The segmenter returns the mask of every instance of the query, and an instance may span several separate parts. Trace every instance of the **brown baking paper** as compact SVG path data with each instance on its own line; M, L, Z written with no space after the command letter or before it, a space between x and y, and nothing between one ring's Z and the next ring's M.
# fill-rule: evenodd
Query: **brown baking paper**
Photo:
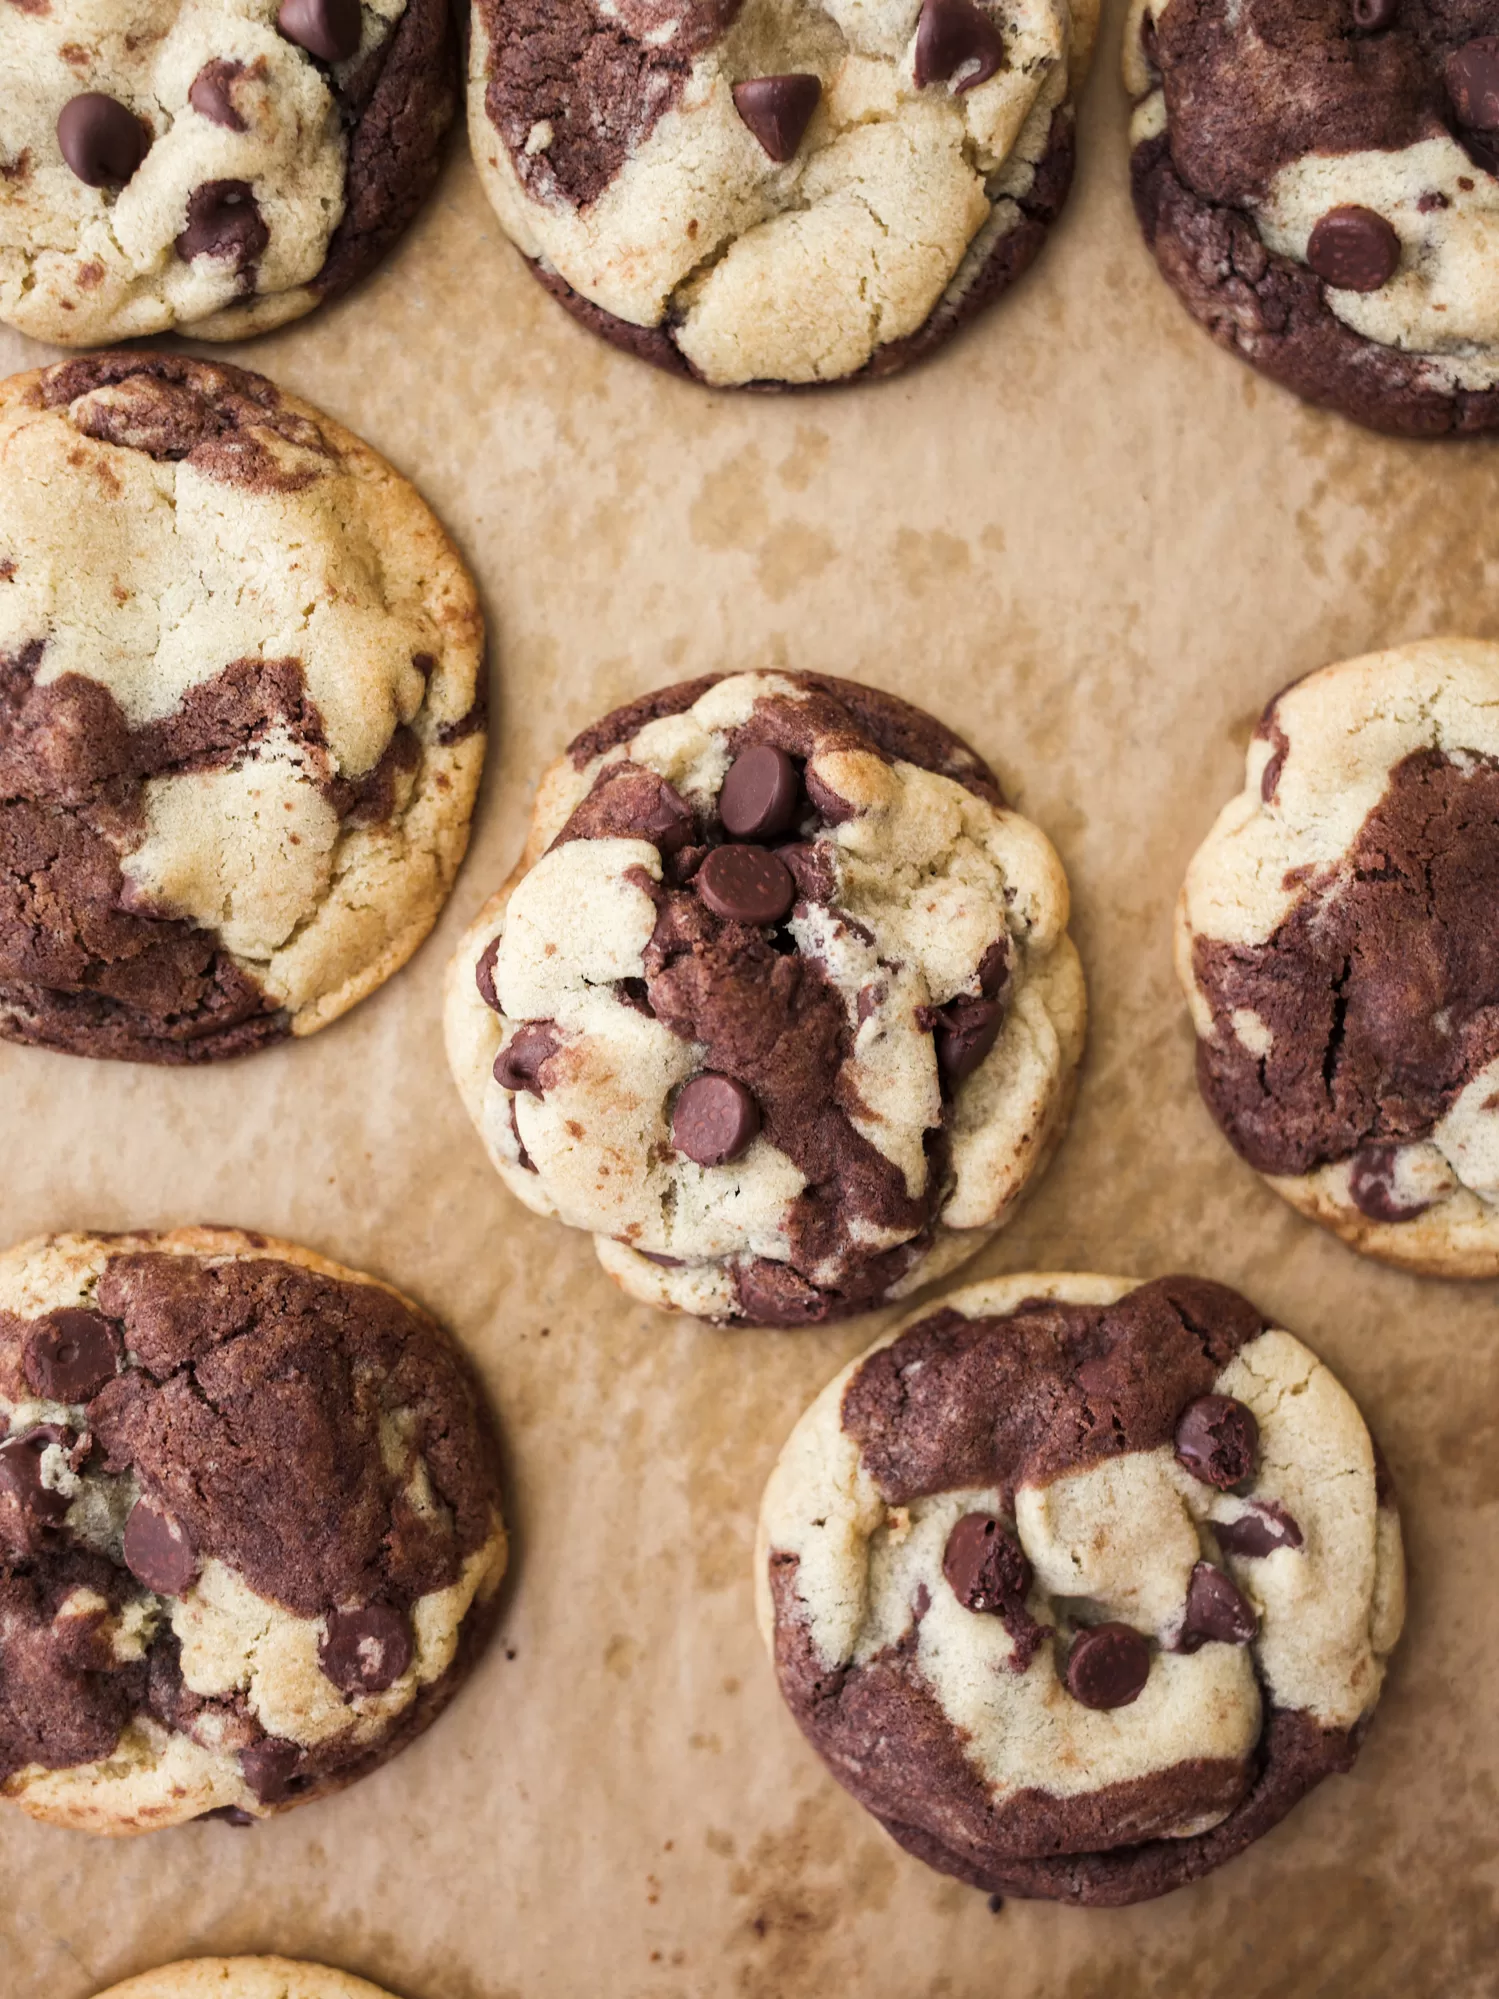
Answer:
M3 1235L221 1220L290 1237L397 1282L441 1316L476 1356L503 1422L516 1552L500 1637L449 1714L416 1746L354 1791L246 1832L211 1823L118 1843L48 1829L0 1806L0 1990L7 1999L74 1999L179 1954L265 1950L335 1962L413 1999L911 1999L1483 1994L1499 1991L1495 1798L1499 1775L1499 1360L1494 1287L1415 1280L1368 1264L1296 1217L1227 1151L1194 1094L1191 1037L1170 968L1170 911L1187 858L1239 778L1252 721L1282 682L1329 659L1447 629L1499 637L1496 445L1387 442L1302 406L1214 348L1158 278L1129 212L1115 4L1084 105L1079 186L1039 265L1010 298L928 367L884 384L801 396L716 395L653 373L579 331L527 275L488 211L462 148L400 253L349 302L234 354L359 430L424 489L479 573L491 626L497 725L473 848L437 935L385 989L319 1036L201 1074L93 1063L0 1044ZM587 1239L524 1212L491 1173L446 1074L439 1032L439 979L453 940L514 859L538 770L584 722L646 687L702 671L784 664L854 675L913 697L969 736L1064 855L1092 1000L1092 1032L1073 1129L1033 1197L966 1275L1029 1267L1209 1274L1238 1286L1330 1360L1381 1436L1402 1498L1413 1583L1407 1634L1362 1758L1211 1880L1128 1912L987 1901L906 1858L823 1771L782 1708L752 1620L750 1554L761 1483L803 1403L883 1321L788 1333L718 1332L630 1305L597 1269ZM6 371L51 357L4 334Z

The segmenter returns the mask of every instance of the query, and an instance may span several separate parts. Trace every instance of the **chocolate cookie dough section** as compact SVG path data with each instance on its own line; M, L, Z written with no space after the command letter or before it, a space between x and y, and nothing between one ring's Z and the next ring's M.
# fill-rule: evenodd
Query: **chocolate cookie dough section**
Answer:
M1293 1202L1373 1253L1452 1274L1492 1275L1499 1267L1499 966L1488 921L1499 876L1499 747L1490 712L1499 687L1499 652L1481 643L1438 640L1326 669L1280 694L1265 712L1250 748L1245 792L1227 808L1190 867L1178 923L1178 963L1198 1033L1198 1078L1208 1107L1236 1150Z
M462 855L484 750L482 632L473 585L442 530L413 490L351 434L255 375L178 356L94 355L0 385L0 1033L78 1054L179 1063L230 1057L326 1024L405 961L435 919Z
M829 1384L792 1433L765 1491L756 1560L761 1623L787 1706L834 1776L918 1858L990 1892L1113 1906L1147 1899L1211 1872L1270 1828L1322 1777L1352 1765L1404 1615L1400 1522L1375 1449L1356 1407L1310 1352L1228 1288L1186 1276L1147 1282L1033 1274L972 1286L888 1335Z
M468 127L481 178L502 223L543 284L584 324L622 348L673 372L718 386L814 384L889 373L930 351L1028 269L1065 199L1074 165L1072 93L1084 73L1097 19L1091 0L907 0L879 11L843 0L682 0L666 9L578 0L539 10L532 0L473 0Z
M637 1298L709 1318L781 1325L820 1324L898 1296L970 1255L1007 1215L1061 1133L1081 1044L1085 1007L1060 864L1039 831L1003 805L993 772L953 733L900 699L824 675L779 672L701 679L649 695L588 728L541 781L530 843L516 875L465 936L449 971L448 1056L465 1102L505 1183L533 1210L590 1231L604 1267Z
M1484 431L1499 425L1499 302L1493 280L1499 213L1499 107L1493 51L1499 16L1428 0L1350 7L1347 0L1134 0L1126 29L1125 78L1137 102L1132 131L1132 174L1136 212L1162 271L1187 307L1220 342L1301 395L1378 429L1417 436Z
M437 1717L473 1663L491 1622L506 1556L492 1431L464 1364L436 1325L389 1288L288 1246L219 1230L182 1230L166 1236L45 1238L0 1256L0 1794L50 1822L107 1834L150 1830L205 1815L262 1817L344 1786L385 1761Z
M53 4L0 6L0 68L8 82L0 106L0 317L37 338L78 347L177 329L203 339L237 339L284 324L345 290L383 256L412 218L436 177L458 94L457 37L447 0L354 0L334 5L258 0L143 0L102 10L54 0Z

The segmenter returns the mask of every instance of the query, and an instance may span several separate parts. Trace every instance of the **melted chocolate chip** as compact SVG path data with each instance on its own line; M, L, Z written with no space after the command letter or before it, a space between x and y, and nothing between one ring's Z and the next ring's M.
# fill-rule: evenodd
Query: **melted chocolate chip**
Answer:
M524 1024L497 1057L493 1072L496 1080L505 1088L513 1092L526 1091L539 1099L545 1092L538 1079L540 1068L557 1049L558 1043L554 1022L544 1021Z
M690 1080L679 1094L673 1111L672 1136L674 1148L704 1167L723 1165L741 1156L759 1132L761 1124L760 1110L751 1092L738 1081L720 1074L702 1074Z
M41 1456L49 1444L64 1442L68 1433L57 1425L43 1425L0 1445L0 1545L11 1543L22 1553L30 1551L37 1537L61 1526L70 1505L65 1496L43 1485Z
M192 190L188 200L186 228L175 238L175 251L185 262L204 256L232 260L241 273L254 265L269 243L269 233L248 181L228 179L204 183Z
M918 24L914 55L914 79L918 89L962 75L955 87L960 94L993 76L1003 63L1003 39L990 17L971 0L924 0Z
M777 923L789 913L795 899L795 883L791 872L776 855L749 845L729 844L711 851L695 877L696 889L710 910L728 920L755 926Z
M380 1693L394 1684L409 1667L413 1653L409 1624L401 1612L387 1605L375 1604L334 1612L328 1616L326 1634L319 1647L319 1663L326 1677L344 1693L351 1695Z
M326 62L343 62L358 52L362 31L362 18L359 0L283 0L276 17L277 28L285 38Z
M25 1342L23 1366L27 1383L37 1395L54 1402L83 1403L116 1374L120 1352L120 1340L110 1320L98 1312L80 1309L63 1309L50 1314L32 1329Z
M1499 130L1499 36L1482 36L1469 41L1447 57L1442 74L1460 124L1484 132Z
M719 799L719 813L725 829L736 842L770 839L793 829L802 806L802 789L798 767L787 753L766 743L748 748L735 759L724 780Z
M1305 1538L1294 1518L1275 1501L1254 1501L1249 1504L1248 1510L1233 1521L1216 1521L1212 1523L1219 1545L1226 1553L1240 1557L1261 1558L1283 1547L1300 1548Z
M1393 25L1399 12L1399 0L1352 0L1352 14L1355 27L1362 35L1381 32Z
M772 161L783 164L794 157L821 96L821 79L809 73L789 73L759 77L733 86L733 99L740 118Z
M1078 1632L1069 1650L1064 1677L1069 1691L1081 1704L1100 1711L1132 1704L1147 1683L1150 1667L1150 1651L1146 1639L1130 1626L1111 1622Z
M1258 1620L1252 1608L1228 1576L1211 1564L1200 1562L1194 1566L1190 1580L1182 1628L1178 1640L1178 1650L1193 1653L1208 1641L1240 1645L1250 1643L1258 1631Z
M1010 971L1010 951L1008 937L1002 937L987 949L979 963L978 972L981 993L985 999L995 999L1008 982Z
M247 1786L260 1803L268 1805L279 1802L284 1796L301 1754L299 1746L293 1742L273 1737L267 1737L243 1749L239 1758L242 1775Z
M502 1011L494 983L494 969L502 939L497 936L486 946L475 967L475 982L480 995L486 1005L497 1013Z
M244 65L235 61L213 59L204 65L195 77L189 89L189 102L192 108L212 123L239 134L247 130L246 122L233 104L232 86L244 70Z
M149 137L140 120L125 105L100 92L86 92L71 98L58 116L56 132L62 156L76 177L91 187L124 186L136 173L149 147Z
M1307 262L1313 272L1332 288L1368 293L1383 287L1398 267L1401 252L1400 239L1388 220L1374 211L1357 205L1342 205L1322 216L1312 229L1307 248Z
M151 1501L142 1499L133 1507L125 1526L123 1549L126 1566L146 1588L162 1596L180 1596L197 1573L197 1556L185 1531L177 1521Z
M1369 1218L1386 1224L1409 1221L1427 1210L1433 1204L1428 1201L1403 1199L1396 1189L1397 1146L1372 1142L1360 1149L1350 1162L1349 1191L1354 1205Z
M1178 1419L1175 1435L1175 1457L1197 1480L1226 1491L1252 1475L1257 1465L1258 1425L1253 1413L1238 1400L1218 1394L1203 1395L1188 1403Z
M1032 1568L1010 1525L994 1516L975 1513L961 1517L949 1534L943 1557L943 1573L958 1600L971 1612L1002 1615L1024 1601L1032 1582Z
M952 1002L937 1014L932 1024L939 1070L947 1082L955 1085L965 1080L977 1070L995 1046L1003 1023L1003 1009L996 999L963 997Z

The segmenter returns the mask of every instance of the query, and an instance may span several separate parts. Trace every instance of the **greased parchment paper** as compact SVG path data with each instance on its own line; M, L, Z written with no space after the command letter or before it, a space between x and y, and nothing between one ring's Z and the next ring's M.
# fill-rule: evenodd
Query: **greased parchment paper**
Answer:
M1036 271L931 366L883 385L802 396L715 395L658 376L574 328L504 244L461 147L407 243L368 287L306 324L233 353L356 428L422 487L478 571L491 623L496 729L474 845L440 930L400 976L326 1033L204 1074L86 1062L0 1044L3 1234L219 1220L286 1235L396 1281L439 1314L475 1354L504 1424L516 1553L501 1636L452 1710L419 1745L346 1795L245 1832L210 1823L124 1843L91 1842L0 1809L0 1989L7 1999L74 1999L179 1954L266 1950L340 1963L411 1999L1094 1999L1499 1993L1499 1332L1495 1288L1415 1280L1364 1263L1291 1213L1226 1149L1194 1094L1190 1031L1170 971L1170 911L1188 855L1233 790L1254 717L1284 681L1331 658L1446 629L1498 636L1499 446L1391 443L1304 408L1213 347L1158 278L1129 213L1115 4L1084 102L1079 186ZM721 1333L631 1307L596 1268L587 1239L529 1215L503 1193L461 1111L440 1052L439 982L452 941L518 852L534 777L577 727L642 688L708 669L789 664L855 675L911 696L969 736L1064 855L1093 1009L1074 1128L1034 1197L967 1275L1024 1267L1203 1272L1237 1285L1332 1362L1380 1435L1401 1493L1413 1583L1407 1634L1362 1758L1229 1869L1164 1901L1116 1914L986 1900L907 1859L826 1776L782 1709L751 1618L750 1544L762 1480L803 1403L881 1321L791 1333ZM5 373L51 356L0 334Z

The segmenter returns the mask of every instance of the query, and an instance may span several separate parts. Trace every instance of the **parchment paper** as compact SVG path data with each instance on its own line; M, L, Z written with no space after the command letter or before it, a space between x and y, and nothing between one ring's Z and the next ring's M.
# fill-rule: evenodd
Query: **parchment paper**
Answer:
M1115 4L1085 102L1079 187L1038 268L1003 305L929 367L885 385L806 396L718 396L660 377L580 332L525 274L486 208L460 144L433 203L384 272L341 307L236 353L360 431L424 488L480 575L491 620L497 727L474 845L440 930L404 973L329 1032L205 1074L90 1063L0 1044L3 1233L221 1220L287 1235L395 1280L437 1312L476 1353L505 1428L516 1558L501 1639L455 1707L419 1745L350 1793L247 1832L212 1824L115 1844L41 1827L0 1806L0 1989L8 1999L74 1999L178 1954L270 1949L344 1965L411 1999L913 1998L1488 1994L1498 1991L1499 1365L1494 1288L1412 1280L1365 1263L1290 1213L1230 1154L1195 1097L1189 1030L1169 967L1169 914L1187 857L1239 779L1243 747L1262 702L1287 679L1332 658L1446 629L1495 636L1496 446L1388 443L1305 408L1214 348L1158 278L1129 213ZM824 1773L782 1709L751 1618L750 1540L761 1483L796 1413L879 1320L818 1332L724 1334L631 1307L597 1269L586 1239L524 1213L488 1169L446 1074L438 1027L440 973L454 937L518 851L534 776L576 727L638 690L701 670L789 663L858 676L910 695L968 734L1064 855L1093 1005L1092 1037L1071 1135L1023 1213L970 1269L1196 1270L1236 1284L1331 1361L1382 1437L1402 1498L1414 1582L1407 1634L1361 1762L1211 1881L1126 1913L987 1902L904 1857ZM5 372L51 357L0 335Z

